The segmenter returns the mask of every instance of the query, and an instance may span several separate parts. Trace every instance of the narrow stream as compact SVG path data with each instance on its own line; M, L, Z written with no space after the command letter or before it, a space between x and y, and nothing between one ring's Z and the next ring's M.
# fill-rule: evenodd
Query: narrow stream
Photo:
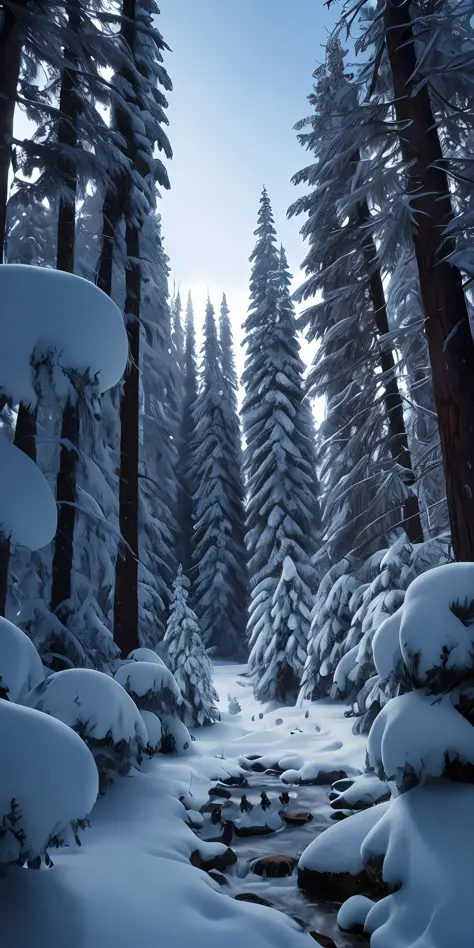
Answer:
M283 808L278 796L286 789L290 795L290 802L287 808L290 812L305 811L313 815L312 821L299 826L285 825L270 835L241 837L234 834L231 846L238 858L238 862L225 873L228 883L223 889L229 896L234 897L238 894L250 893L267 900L277 909L301 921L307 930L313 930L333 938L337 948L367 948L368 941L359 936L342 933L337 926L337 914L340 904L308 898L298 887L296 867L291 875L283 878L265 878L252 871L252 864L260 857L282 855L291 857L296 861L310 842L332 824L331 815L334 811L329 807L328 788L317 786L298 786L285 788L277 775L250 772L247 776L249 786L230 789L231 796L228 800L212 798L212 803L221 807L222 820L232 820L238 824L242 818L240 804L243 791L254 808L247 820L255 816L258 823L264 822L266 816L278 822L278 811ZM198 834L201 838L208 839L218 836L222 827L212 824L210 814L206 812L204 825ZM265 790L272 805L264 814L260 805L260 795Z

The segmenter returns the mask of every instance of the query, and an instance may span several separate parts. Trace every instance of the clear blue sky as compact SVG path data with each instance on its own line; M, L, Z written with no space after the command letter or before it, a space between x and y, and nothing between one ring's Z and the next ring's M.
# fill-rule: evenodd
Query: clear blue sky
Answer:
M200 316L204 304L207 284L216 309L223 290L227 293L236 331L245 316L248 295L249 257L253 247L259 198L264 183L268 189L274 211L278 235L286 248L291 269L296 275L304 255L298 219L287 221L285 212L298 193L289 178L307 161L307 155L298 143L292 125L311 111L306 97L312 90L312 73L322 58L325 39L337 16L337 8L328 11L322 0L158 0L161 12L157 25L173 51L164 59L174 87L169 99L169 134L175 157L168 167L173 190L163 193L161 208L166 249L171 259L172 275L184 293L191 287Z

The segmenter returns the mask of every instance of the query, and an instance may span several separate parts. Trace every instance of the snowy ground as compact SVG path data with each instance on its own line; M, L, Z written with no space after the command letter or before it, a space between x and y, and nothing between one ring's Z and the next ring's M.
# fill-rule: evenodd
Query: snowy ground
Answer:
M293 771L311 763L312 768L363 770L365 739L351 735L351 722L343 718L343 706L322 702L300 709L283 709L255 704L244 666L217 664L215 681L221 700L222 721L214 726L197 730L191 752L181 757L160 757L149 765L148 772L124 778L95 806L90 827L83 835L83 847L53 851L54 869L37 871L12 870L0 883L0 917L2 921L2 945L6 948L34 948L44 944L51 948L129 948L132 943L144 948L223 948L242 948L251 935L252 948L296 948L315 943L294 921L273 909L235 901L208 876L188 863L191 853L197 849L206 856L225 850L222 844L203 844L186 824L186 811L178 799L183 793L197 811L207 800L210 781L239 773L239 758L254 754L266 754L273 763L285 759ZM235 716L228 713L228 695L237 698L243 710Z

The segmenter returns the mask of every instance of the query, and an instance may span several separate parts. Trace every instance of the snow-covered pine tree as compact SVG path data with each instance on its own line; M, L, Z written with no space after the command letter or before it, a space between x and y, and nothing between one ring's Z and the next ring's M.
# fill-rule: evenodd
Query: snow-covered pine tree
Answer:
M273 631L271 614L273 598L281 577L282 565L287 557L291 560L301 582L310 592L314 591L316 575L310 558L317 546L318 502L311 413L304 399L303 382L303 367L299 354L294 312L288 291L289 277L284 256L278 252L275 243L276 234L268 194L264 188L259 209L256 246L251 257L252 269L250 288L251 302L245 325L247 355L243 377L245 395L242 412L244 435L246 443L245 464L247 479L247 543L252 593L248 630L251 649L250 666L255 678L255 693L261 700L282 699L296 690L303 665L296 649L286 654L277 676L271 679L265 675L278 643ZM309 631L309 614L302 624L302 637Z
M193 410L198 394L198 374L196 356L196 339L192 298L189 291L187 301L185 323L185 341L183 379L183 393L181 407L181 420L178 446L179 456L177 470L179 482L178 489L177 517L179 530L178 543L179 558L184 572L188 573L191 567L194 542L194 518L195 510L194 495L196 488L196 482L192 452L195 428Z
M141 644L153 648L164 636L172 582L176 569L176 547L178 530L176 520L178 480L176 467L180 409L179 379L175 348L172 343L172 319L168 298L168 260L161 244L161 227L158 215L149 215L145 220L142 232L142 255L141 264L142 286L140 321L142 334L141 343L141 380L143 403L141 415L140 459L139 588L140 613L139 632Z
M385 161L389 167L394 157L378 129L383 103L378 113L360 108L357 89L344 74L345 53L337 37L328 42L326 63L315 72L315 92L308 98L316 111L295 127L311 129L298 135L300 142L315 154L316 162L294 176L294 183L306 182L313 189L290 208L289 214L308 213L308 219L301 229L310 246L304 265L307 278L297 294L303 301L322 294L322 299L306 310L301 319L309 338L319 343L308 385L313 394L326 396L327 416L319 435L319 453L325 497L325 538L330 563L354 551L359 562L370 552L371 544L380 543L391 525L402 521L414 542L422 538L418 499L413 487L415 479L408 443L394 356L391 347L383 280L372 230L372 219L366 194L371 178L383 169L386 188L394 187L390 175L385 173Z
M190 584L180 565L173 586L173 596L163 644L166 651L167 665L174 676L186 704L186 713L185 722L188 726L211 724L220 718L216 705L219 699L212 682L212 665L202 642L197 616L187 603Z
M247 558L245 543L246 526L245 509L245 495L243 479L243 461L242 440L237 400L238 382L234 356L233 337L229 310L225 293L221 301L219 329L220 355L223 387L222 392L222 408L224 417L223 438L223 448L229 485L228 492L233 501L232 520L233 551L240 568L232 574L233 593L232 598L232 613L229 617L231 627L236 630L237 639L242 643L241 654L245 654L245 633L248 609L248 581Z
M242 611L246 607L241 598L246 589L242 581L242 571L245 567L245 551L242 545L241 522L241 481L233 468L236 461L234 449L236 418L221 367L221 353L213 307L209 299L206 307L200 388L193 410L195 430L192 464L197 483L194 499L196 504L193 561L196 570L195 593L195 607L205 646L216 646L219 655L230 658L239 658L245 653L244 630Z
M177 363L181 377L184 372L185 334L182 322L182 304L179 289L171 302L172 337Z
M141 234L146 218L154 209L158 185L169 187L168 175L162 163L154 153L156 147L168 157L172 154L168 139L164 132L166 99L161 89L170 90L171 82L162 64L166 44L153 22L153 17L160 12L154 0L122 0L120 27L121 48L128 53L128 61L115 75L113 84L122 97L113 104L112 123L122 139L127 166L119 171L104 197L101 257L98 264L97 281L100 288L111 296L114 254L120 237L120 222L125 224L122 262L125 266L125 299L124 312L129 342L130 356L129 368L125 377L120 405L121 444L120 449L119 500L120 532L124 542L116 563L114 618L114 637L124 655L139 646L139 593L138 570L139 544L139 461L140 350L141 272L143 253Z

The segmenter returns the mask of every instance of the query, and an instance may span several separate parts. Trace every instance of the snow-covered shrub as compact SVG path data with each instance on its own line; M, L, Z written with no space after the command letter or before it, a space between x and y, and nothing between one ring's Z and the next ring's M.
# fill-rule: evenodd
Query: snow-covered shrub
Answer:
M165 666L165 663L159 655L154 650L147 648L141 647L133 650L127 657L127 663L132 661L139 662L145 662Z
M411 681L414 687L426 687L433 693L441 692L467 678L474 677L474 563L457 563L444 565L422 575L413 582L408 591L403 611L400 630L400 645L404 663Z
M177 716L169 714L163 714L161 717L162 737L160 749L162 753L183 753L191 750L192 739L186 726Z
M74 730L88 746L95 760L100 780L100 788L103 792L111 782L114 774L127 775L134 766L139 767L142 761L142 755L149 742L147 729L133 701L117 681L105 674L91 669L69 669L51 675L43 682L34 688L27 699L29 705L56 718Z
M20 703L29 691L40 682L44 680L44 672L41 660L35 647L28 637L19 629L5 618L0 617L0 698Z
M183 699L179 687L172 673L165 666L155 663L139 661L122 664L115 673L115 680L121 685L134 701L139 710L147 710L159 715L168 713L175 714L182 705Z
M57 529L57 510L54 497L46 480L39 468L26 454L2 437L0 441L0 532L2 536L10 539L13 545L25 546L30 550L37 550L49 543Z
M44 856L49 864L46 848L52 839L57 844L69 835L69 830L86 819L93 807L98 793L98 774L92 755L86 746L72 730L61 722L38 711L0 699L0 867L11 864L38 866Z
M149 756L153 756L161 751L163 731L161 722L158 716L152 712L148 711L141 711L140 714L146 729L147 737L146 751Z
M201 639L197 617L188 604L189 582L180 565L173 586L173 597L163 644L166 651L169 668L174 676L185 702L186 708L184 715L186 723L190 725L201 725L214 723L220 716L215 704L220 701L212 683L212 665Z

